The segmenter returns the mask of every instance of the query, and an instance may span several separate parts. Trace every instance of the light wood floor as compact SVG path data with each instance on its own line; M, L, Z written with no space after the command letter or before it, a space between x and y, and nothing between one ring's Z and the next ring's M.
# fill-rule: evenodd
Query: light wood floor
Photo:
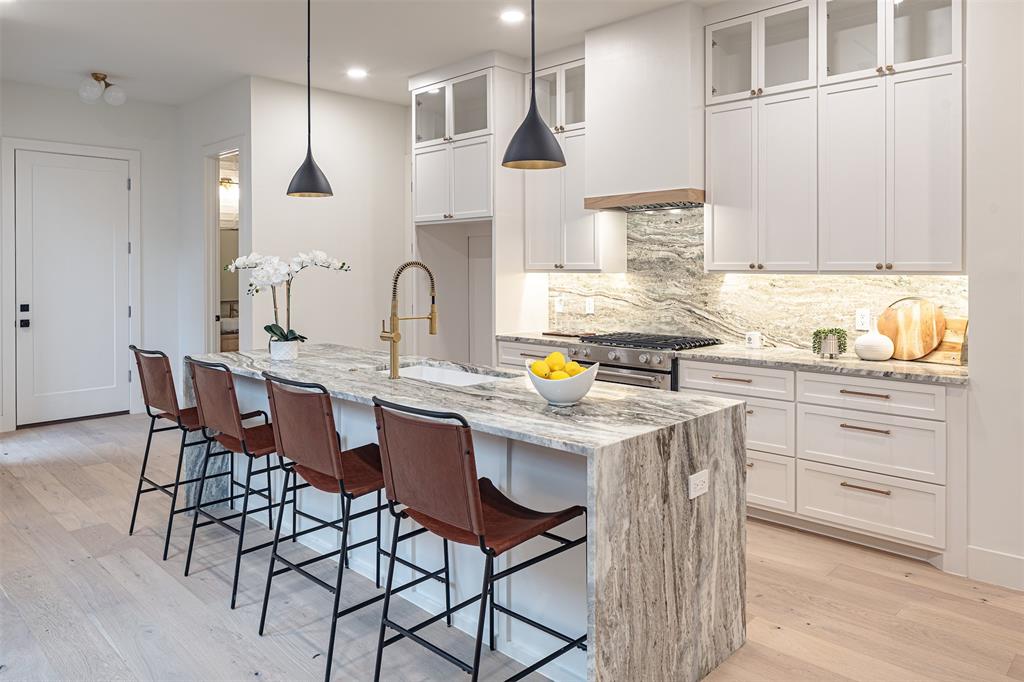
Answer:
M330 605L328 593L298 576L281 577L265 637L256 634L266 563L265 552L244 557L237 610L227 609L233 553L232 537L210 526L199 536L192 577L181 576L188 526L183 522L175 529L169 561L160 561L167 498L156 493L144 496L135 537L126 534L147 420L139 416L123 416L22 430L0 436L0 679L192 679L321 679ZM752 520L748 527L748 643L708 678L714 682L738 680L1024 680L1024 594L946 575L925 564ZM369 679L372 675L379 610L374 606L340 620L335 659L335 679ZM386 679L417 680L463 679L460 671L411 643L401 643L386 650ZM153 475L172 477L175 436L164 435L151 458ZM433 625L429 636L465 657L473 647L469 636ZM484 653L486 678L501 680L519 667L501 655ZM349 573L342 601L362 599L373 591L372 583ZM423 613L396 599L398 618L414 623Z

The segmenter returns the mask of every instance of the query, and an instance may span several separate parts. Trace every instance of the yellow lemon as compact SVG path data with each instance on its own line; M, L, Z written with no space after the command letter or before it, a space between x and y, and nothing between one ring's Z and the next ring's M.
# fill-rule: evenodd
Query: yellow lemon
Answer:
M551 373L548 378L554 380L559 380L566 379L570 377L570 375L564 371L559 370Z
M548 355L545 360L549 368L553 371L563 370L566 364L565 356L561 352L555 351Z
M530 366L530 370L537 376L546 379L550 377L551 371L547 363L543 360L535 360Z
M572 361L567 363L563 370L570 376L575 376L585 371L585 368L575 361Z

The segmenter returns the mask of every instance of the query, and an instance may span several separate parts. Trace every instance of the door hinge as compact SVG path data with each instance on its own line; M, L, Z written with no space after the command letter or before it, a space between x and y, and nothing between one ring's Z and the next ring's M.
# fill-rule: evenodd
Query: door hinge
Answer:
M132 372L133 371L129 370L129 375L128 382L131 383L132 381Z
M132 186L132 182L130 177L128 177L126 182L127 190L131 192Z
M132 252L132 245L130 241L128 243L128 254L131 254Z
M132 316L132 308L130 304L128 307L128 317L131 318Z

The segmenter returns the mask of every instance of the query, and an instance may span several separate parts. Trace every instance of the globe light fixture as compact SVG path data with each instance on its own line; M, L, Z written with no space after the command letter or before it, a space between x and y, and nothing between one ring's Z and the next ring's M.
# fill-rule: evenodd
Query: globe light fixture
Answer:
M93 72L90 77L83 80L80 84L78 90L79 97L83 102L90 103L97 101L102 97L106 103L112 106L119 106L125 103L127 96L123 88L109 82L105 73Z

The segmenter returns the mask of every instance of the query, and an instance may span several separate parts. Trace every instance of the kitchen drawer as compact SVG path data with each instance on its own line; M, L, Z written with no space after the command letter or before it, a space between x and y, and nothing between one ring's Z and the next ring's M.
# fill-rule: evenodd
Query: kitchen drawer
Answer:
M805 459L932 483L944 484L946 477L946 424L942 422L801 404L797 408L799 458Z
M794 397L794 372L786 370L779 370L728 364L681 360L679 364L680 375L679 382L680 387L701 391L705 390L716 391L752 397L779 399L792 401Z
M937 485L908 480L796 459L798 495L797 512L805 516L874 534L936 548L945 547L945 487Z
M796 501L795 476L795 458L747 450L746 500L749 505L786 511L794 513Z
M525 360L542 359L552 352L559 351L568 357L568 346L529 344L503 341L498 341L498 350L499 364L523 370Z
M747 449L793 457L796 451L796 431L795 404L783 401L749 397L744 399L746 403L747 432L746 445ZM734 396L708 391L697 391L681 389L680 393L691 393L695 395L711 395L730 398Z
M884 380L867 379L802 372L797 372L797 401L837 407L866 410L887 414L945 420L945 388L941 386Z

